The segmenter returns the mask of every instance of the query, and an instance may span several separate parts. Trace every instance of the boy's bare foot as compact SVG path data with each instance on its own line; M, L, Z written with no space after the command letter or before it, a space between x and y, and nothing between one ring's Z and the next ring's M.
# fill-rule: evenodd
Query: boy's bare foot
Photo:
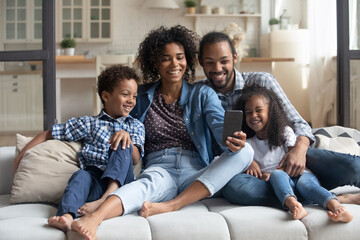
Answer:
M97 239L96 230L97 232L97 227L100 225L101 221L101 220L96 218L93 214L90 213L82 217L78 220L77 221L73 221L71 225L71 230L77 231L78 233L82 235L88 240L95 240Z
M98 208L104 201L105 200L101 198L95 201L86 203L82 206L79 208L78 213L82 215L84 215L89 214L95 212Z
M346 204L355 204L360 205L360 193L355 193L353 194L345 194L337 196L337 197L341 203Z
M145 201L142 207L140 215L145 218L150 216L158 214L163 213L169 212L177 210L170 204L166 202L158 203L154 203L147 201L146 203Z
M345 207L341 206L338 210L334 212L330 211L328 211L328 217L332 220L336 222L350 222L353 218L353 216Z
M73 221L73 220L72 216L68 214L64 214L63 216L54 216L49 218L48 220L48 224L53 227L57 228L65 232L71 229L71 224Z
M307 212L300 202L297 201L296 198L292 197L290 197L286 200L285 204L290 210L294 219L297 220L301 219L307 216L308 214Z

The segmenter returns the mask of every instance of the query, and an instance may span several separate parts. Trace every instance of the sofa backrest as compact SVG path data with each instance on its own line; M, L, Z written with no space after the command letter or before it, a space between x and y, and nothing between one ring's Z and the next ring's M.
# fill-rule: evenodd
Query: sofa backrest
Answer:
M13 182L13 176L14 178L13 169L13 162L15 155L15 146L11 146L7 147L0 147L0 195L6 194L10 194Z

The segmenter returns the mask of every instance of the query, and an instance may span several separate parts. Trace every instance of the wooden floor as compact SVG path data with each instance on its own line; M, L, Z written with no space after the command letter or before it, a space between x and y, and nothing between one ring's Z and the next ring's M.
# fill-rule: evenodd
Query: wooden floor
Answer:
M15 146L16 144L16 133L0 133L0 147L5 146ZM31 137L37 136L36 135L39 133L31 132L22 132L18 133L24 136Z

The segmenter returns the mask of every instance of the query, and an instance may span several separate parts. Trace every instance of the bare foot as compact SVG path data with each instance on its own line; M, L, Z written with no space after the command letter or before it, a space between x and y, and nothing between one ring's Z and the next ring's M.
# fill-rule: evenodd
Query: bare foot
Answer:
M166 202L158 203L154 203L147 201L148 202L144 202L144 203L141 210L141 216L146 218L147 217L158 214L163 213L174 211L178 210L176 209L170 204Z
M82 215L90 214L91 213L95 212L98 208L104 201L104 199L100 198L100 199L95 201L86 203L82 206L79 208L78 213Z
M96 240L97 238L96 234L97 228L100 225L101 221L101 220L96 218L93 214L89 214L80 218L79 220L75 221L72 222L71 227L72 230L76 231L82 235L88 240Z
M68 214L64 214L63 216L54 216L49 218L48 220L48 224L53 227L57 228L65 232L71 229L71 225L73 221L73 220L72 216Z
M307 212L300 202L299 202L293 197L289 197L286 201L286 205L290 210L294 219L297 220L301 219L307 216L308 214Z
M332 220L336 222L350 222L353 218L353 216L345 207L341 206L336 212L328 211L328 217Z
M345 194L337 196L337 197L341 203L346 204L355 204L360 205L360 193L355 193L353 194Z

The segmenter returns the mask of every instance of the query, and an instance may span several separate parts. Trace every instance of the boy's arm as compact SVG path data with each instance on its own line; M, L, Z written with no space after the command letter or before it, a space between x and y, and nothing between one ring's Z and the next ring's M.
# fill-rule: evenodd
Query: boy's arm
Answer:
M45 131L39 134L30 141L21 151L16 157L14 161L14 172L15 174L17 170L21 160L27 150L47 140L53 139L51 130L47 130L49 131Z
M140 152L138 147L136 146L131 142L131 143L133 147L132 157L133 161L133 165L135 165L139 162L140 158Z

